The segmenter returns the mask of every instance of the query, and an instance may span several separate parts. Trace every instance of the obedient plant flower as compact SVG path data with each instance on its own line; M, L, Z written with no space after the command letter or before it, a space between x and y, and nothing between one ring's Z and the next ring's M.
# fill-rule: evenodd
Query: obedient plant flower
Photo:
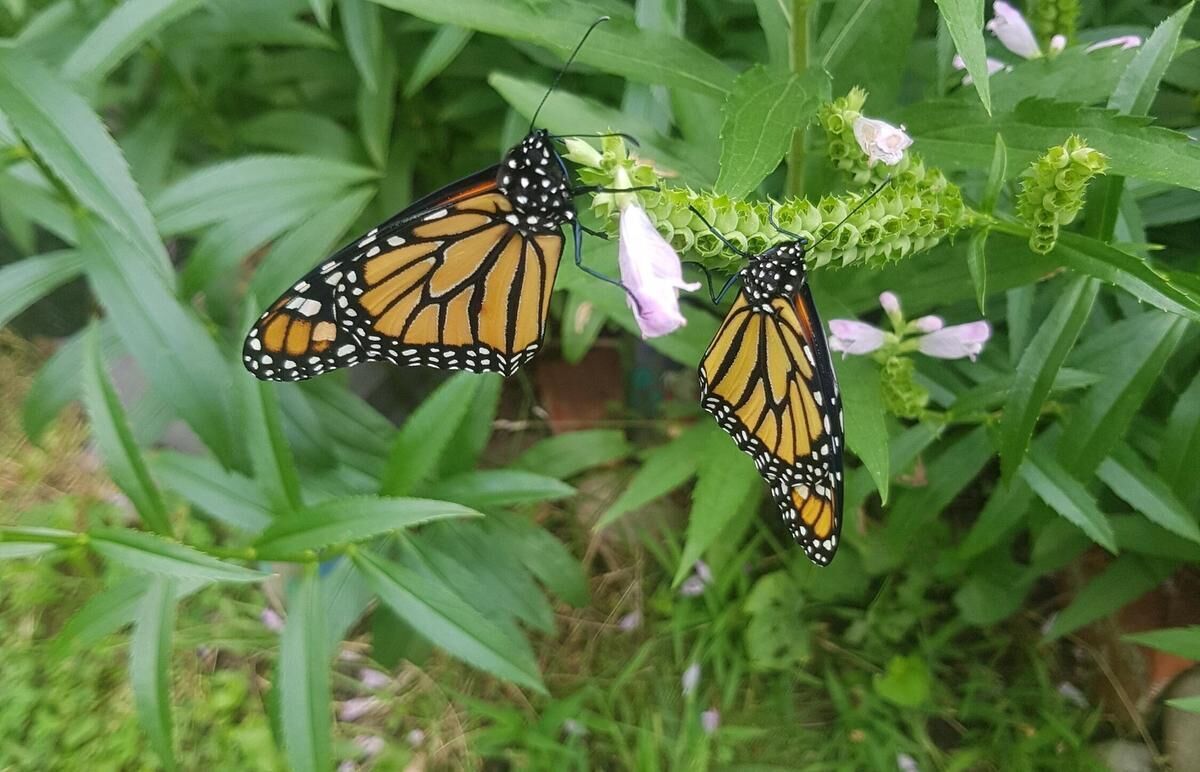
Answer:
M692 663L684 672L681 678L681 692L684 697L692 695L698 687L701 675L701 670L698 663Z
M268 607L263 609L260 615L260 619L263 625L271 632L280 633L284 627L284 619L273 609Z
M830 331L829 346L831 350L848 355L861 355L877 352L882 359L916 350L930 357L948 359L968 358L974 361L990 336L990 327L985 320L946 327L942 318L930 314L911 321L905 321L898 297L892 291L880 294L880 303L893 327L893 331L889 332L857 320L834 319L829 322Z
M881 160L887 166L894 166L903 160L905 150L912 145L913 140L905 131L903 126L897 127L881 120L859 116L853 125L853 132L859 146L868 157L868 167Z
M617 194L620 198L619 263L621 279L627 290L627 302L634 315L643 338L659 337L670 333L687 323L679 308L679 290L695 291L702 285L683 281L680 257L658 231L633 194ZM619 170L616 187L620 189L634 187L628 175Z
M987 30L993 33L1008 50L1026 59L1039 58L1042 53L1032 29L1019 11L1007 2L996 0L993 5L993 18L985 25Z
M706 735L710 735L714 734L720 726L720 714L717 709L713 708L702 712L700 719L702 728Z
M987 72L989 76L1001 71L1007 72L1012 70L1011 66L1000 60L988 56L986 59ZM961 56L956 54L952 60L952 65L956 70L965 71L966 65ZM967 73L961 81L963 85L971 85L974 79Z
M617 624L618 628L623 632L631 632L640 628L643 620L642 611L636 610L623 615Z
M1141 45L1143 41L1141 37L1134 35L1125 35L1099 41L1088 46L1085 50L1090 52L1104 48L1119 46L1123 50L1135 48Z

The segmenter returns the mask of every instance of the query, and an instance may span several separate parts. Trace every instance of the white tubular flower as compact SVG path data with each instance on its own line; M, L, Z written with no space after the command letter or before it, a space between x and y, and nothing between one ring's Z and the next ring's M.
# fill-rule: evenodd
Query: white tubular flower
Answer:
M1001 71L1009 72L1013 68L1000 60L987 56L986 61L987 72L989 76ZM961 56L956 54L952 60L952 66L957 70L962 71L966 69L966 65ZM971 85L974 81L970 74L966 74L961 81L963 85Z
M1139 36L1133 35L1125 35L1099 41L1088 46L1084 51L1091 52L1099 49L1118 46L1123 50L1137 47L1141 45L1143 41Z
M974 361L990 337L990 325L985 321L978 321L944 328L925 335L918 339L918 350L928 356L946 359L968 358Z
M1010 4L1001 0L997 0L993 5L994 17L985 25L986 29L993 33L1008 50L1026 59L1039 58L1042 53L1032 30L1023 16Z
M687 323L681 312L678 299L680 290L694 291L700 288L700 283L688 283L684 281L679 256L653 225L645 211L637 203L627 203L622 209L620 217L619 244L619 264L622 282L627 290L627 302L633 312L643 338L659 337L670 333Z
M868 157L868 165L872 166L878 161L882 161L885 165L894 166L903 159L904 152L914 141L906 133L903 126L896 127L884 121L860 116L855 121L853 125L854 135L861 149Z

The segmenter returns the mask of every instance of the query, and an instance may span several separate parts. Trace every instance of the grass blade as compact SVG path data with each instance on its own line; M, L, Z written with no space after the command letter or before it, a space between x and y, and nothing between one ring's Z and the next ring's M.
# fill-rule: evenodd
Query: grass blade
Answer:
M287 618L281 638L277 685L284 746L289 765L298 772L325 772L332 768L332 729L330 671L331 657L325 634L326 623L322 592L317 567L309 564L300 579L293 583L288 593Z
M138 718L166 770L177 769L174 753L170 695L171 644L176 612L176 589L174 580L164 577L156 577L146 589L140 602L130 645L130 676Z

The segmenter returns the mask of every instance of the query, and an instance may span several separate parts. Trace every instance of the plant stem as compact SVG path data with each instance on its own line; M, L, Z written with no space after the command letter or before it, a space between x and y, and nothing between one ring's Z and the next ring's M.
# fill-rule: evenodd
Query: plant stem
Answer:
M810 8L811 0L792 0L792 12L789 66L794 74L803 74L808 69L810 56L809 43L810 32L809 28ZM797 126L794 131L787 159L787 168L786 194L791 197L802 197L804 185L804 167L807 130L805 126Z

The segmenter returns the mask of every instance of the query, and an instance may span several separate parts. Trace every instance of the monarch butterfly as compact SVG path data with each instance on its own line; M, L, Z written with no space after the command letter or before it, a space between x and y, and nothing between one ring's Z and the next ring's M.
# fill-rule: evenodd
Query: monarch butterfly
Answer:
M741 279L741 290L702 359L699 369L701 405L750 457L768 485L790 533L814 563L827 566L838 548L842 519L843 489L843 423L841 399L827 343L808 285L804 261L807 239L779 228L769 212L771 226L794 239L755 255L744 253L704 222L728 247L749 259L747 266L731 277L714 301L719 301L735 280Z
M573 196L596 188L574 189L566 166L547 130L532 128L527 136L505 154L501 162L430 194L347 245L301 278L263 313L244 339L243 362L249 371L262 380L295 381L363 362L381 360L398 364L510 374L534 356L542 343L552 289L565 242L561 227L566 223L574 228L576 265L601 279L618 283L581 265L582 226L578 223ZM609 17L600 17L589 28L557 77L564 73L590 32Z

